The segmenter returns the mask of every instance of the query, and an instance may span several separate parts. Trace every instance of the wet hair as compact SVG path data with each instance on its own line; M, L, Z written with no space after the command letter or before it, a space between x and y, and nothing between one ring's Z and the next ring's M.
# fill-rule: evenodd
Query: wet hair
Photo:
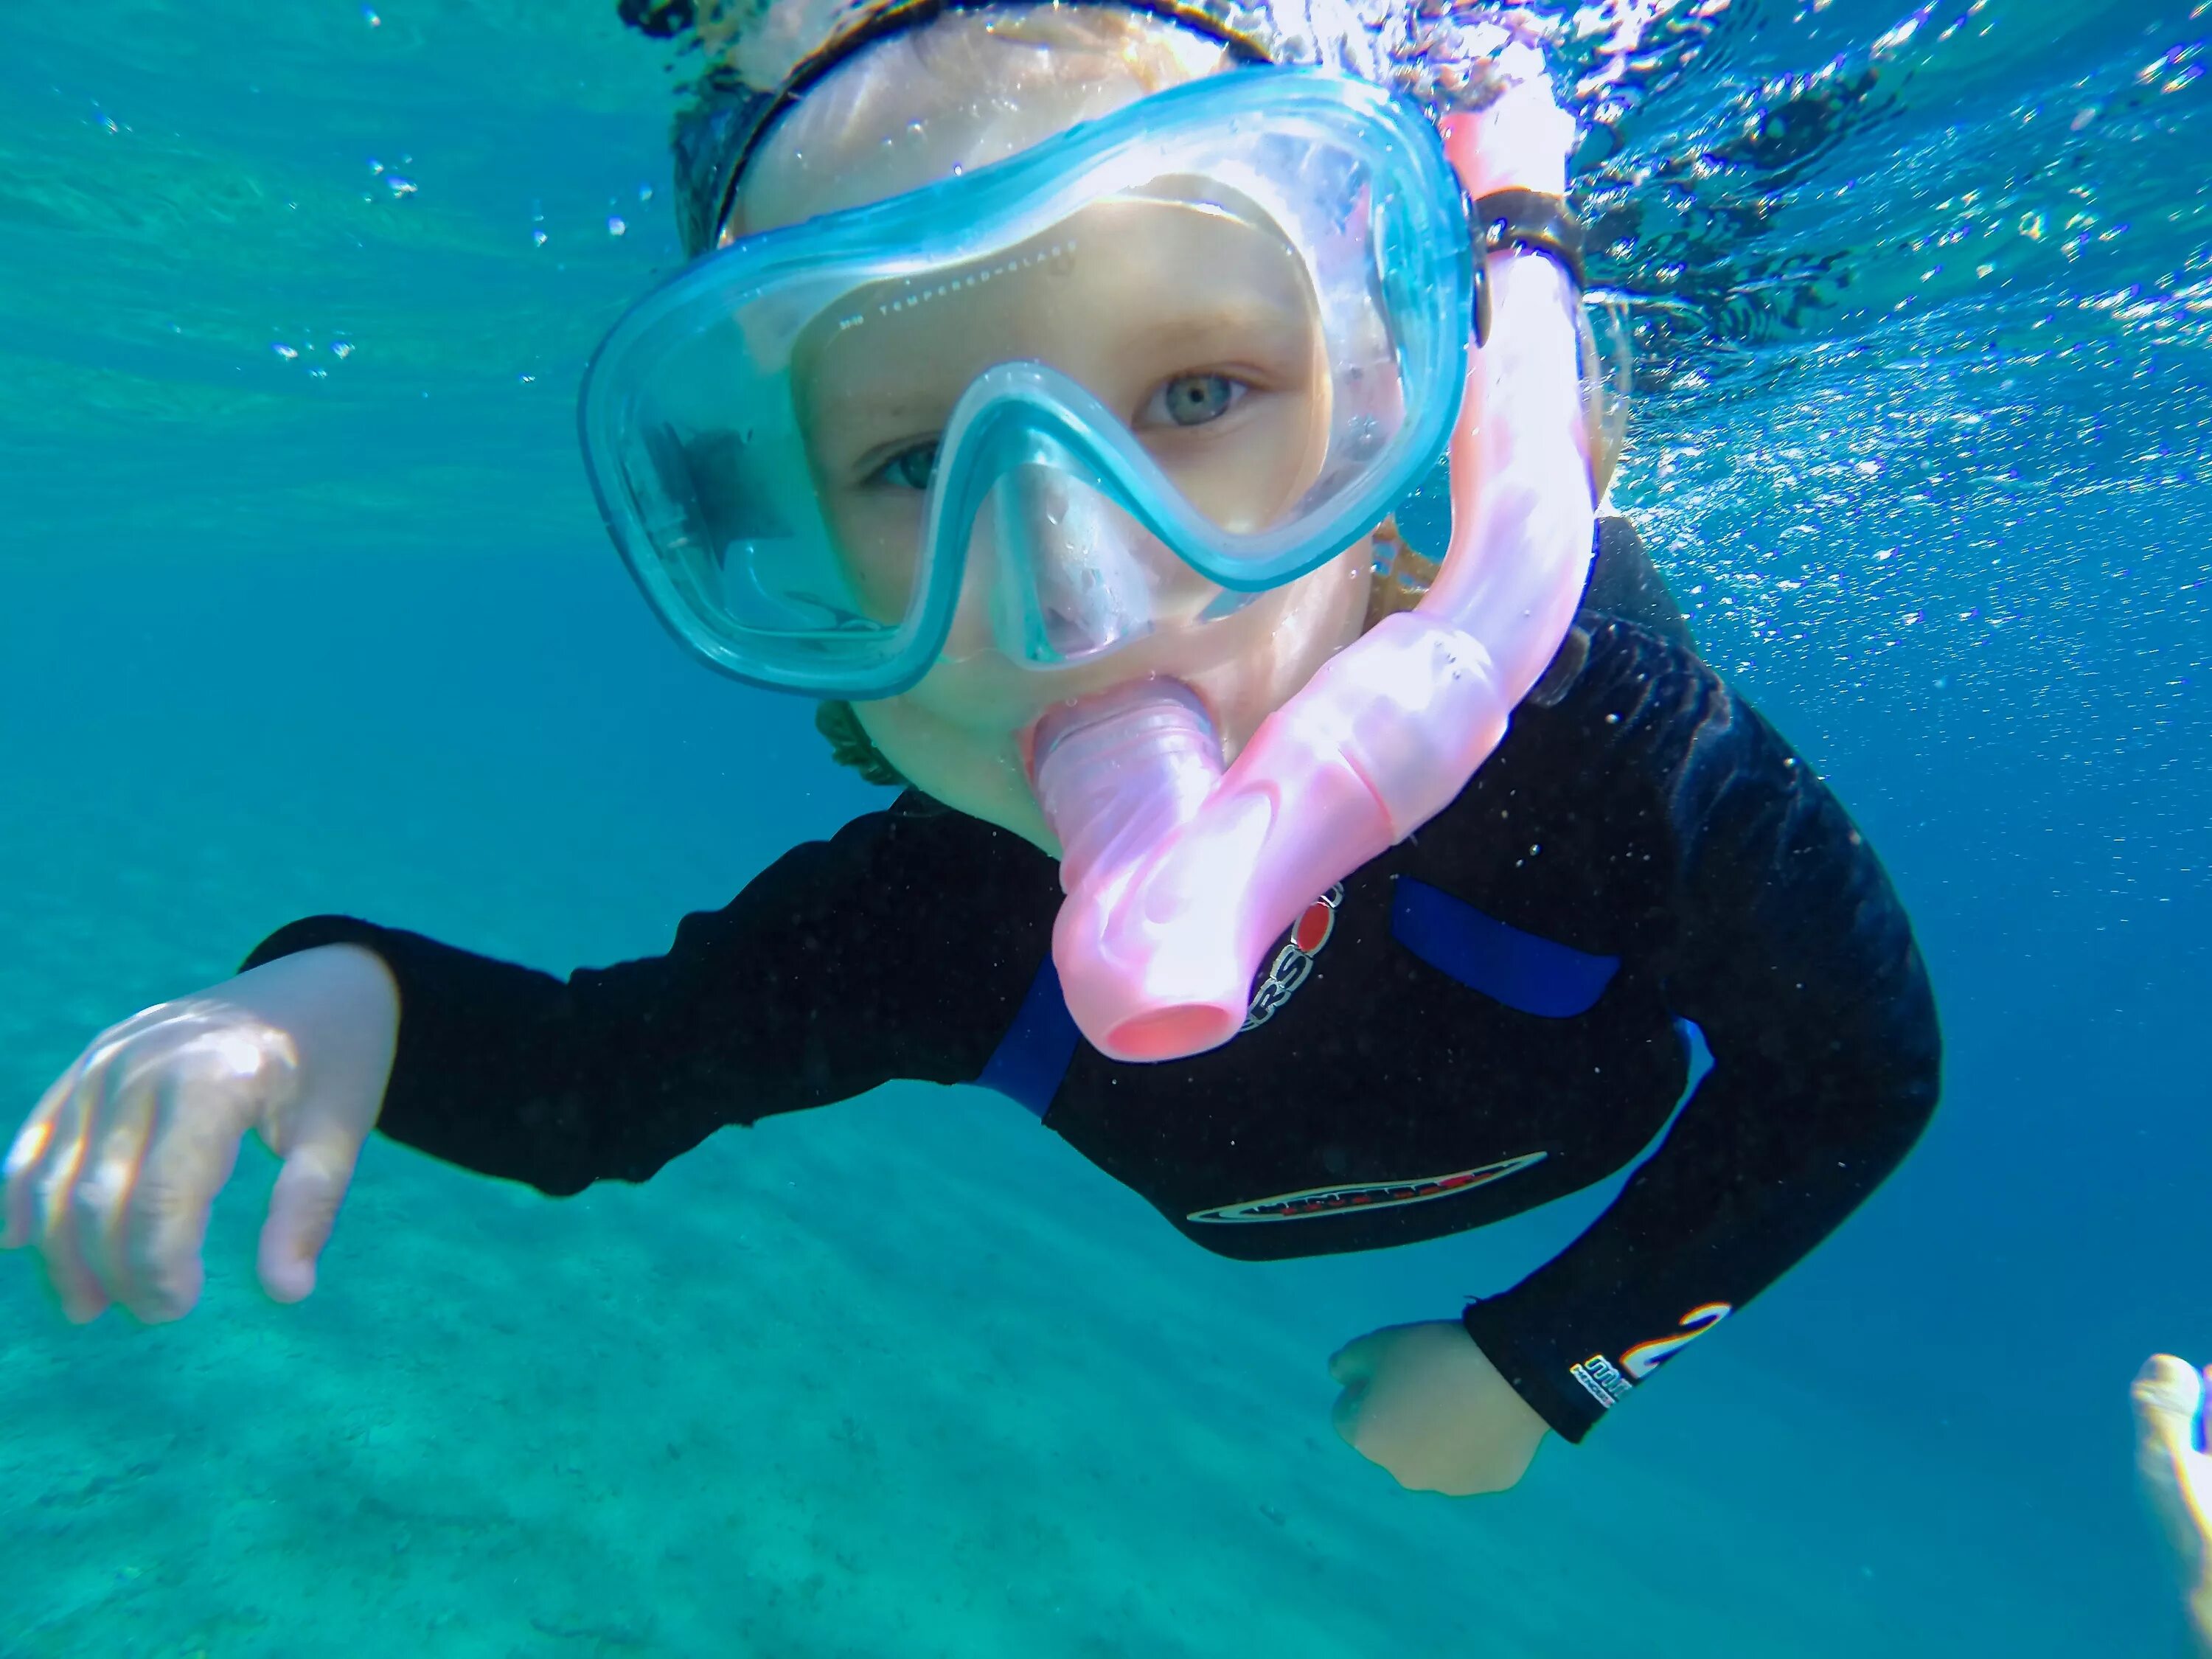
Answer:
M833 144L884 106L917 88L988 84L1002 95L1014 97L1041 85L1100 80L1114 73L1134 81L1145 95L1210 74L1233 58L1229 44L1153 12L1122 4L1053 5L1017 3L951 9L865 42L804 88L765 128L753 148L772 142L800 150ZM727 222L717 228L721 243L742 234L744 184L742 174L732 186Z
M816 729L829 741L835 762L858 771L866 782L887 787L908 787L906 780L876 747L863 727L851 702L842 701L826 701L817 704L815 718Z

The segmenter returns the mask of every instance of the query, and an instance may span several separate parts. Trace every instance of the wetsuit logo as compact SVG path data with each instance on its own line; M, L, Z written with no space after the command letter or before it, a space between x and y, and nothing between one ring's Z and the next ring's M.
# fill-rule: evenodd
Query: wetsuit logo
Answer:
M1340 883L1305 908L1257 986L1248 1011L1248 1018L1241 1030L1249 1031L1270 1020L1310 975L1316 957L1333 934L1335 914L1343 899L1343 890Z
M1679 1322L1680 1334L1638 1344L1628 1350L1622 1358L1621 1368L1630 1378L1640 1381L1679 1351L1718 1323L1732 1311L1731 1304L1717 1301L1693 1309Z
M1634 1385L1620 1372L1603 1354L1595 1354L1570 1368L1571 1376L1592 1397L1602 1409L1607 1409L1631 1392Z
M1569 1367L1571 1375L1602 1409L1607 1409L1628 1395L1638 1383L1680 1350L1717 1325L1732 1311L1731 1304L1717 1301L1696 1307L1680 1319L1677 1334L1635 1345L1626 1352L1618 1368L1601 1352Z
M1255 1223L1288 1221L1361 1210L1398 1206L1453 1196L1515 1174L1543 1160L1548 1154L1541 1151L1473 1169L1433 1177L1389 1182L1376 1182L1312 1189L1192 1212L1186 1218L1194 1223Z

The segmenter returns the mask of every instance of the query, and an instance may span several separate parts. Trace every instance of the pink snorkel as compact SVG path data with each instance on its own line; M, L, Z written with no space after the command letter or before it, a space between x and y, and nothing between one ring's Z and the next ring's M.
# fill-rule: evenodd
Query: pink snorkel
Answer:
M1316 897L1448 806L1504 737L1510 714L1547 665L1572 621L1591 556L1594 505L1577 371L1577 295L1556 263L1538 254L1491 255L1493 317L1487 348L1474 353L1449 451L1453 532L1439 574L1416 610L1388 617L1335 657L1263 724L1224 775L1218 738L1197 697L1174 682L1149 681L1088 700L1039 728L1033 771L1037 797L1062 846L1064 902L1054 930L1054 956L1068 1009L1091 1043L1115 1060L1162 1061L1218 1047L1242 1029L1261 957ZM1445 118L1444 147L1473 199L1509 185L1561 195L1572 124L1557 107L1540 70L1480 113Z

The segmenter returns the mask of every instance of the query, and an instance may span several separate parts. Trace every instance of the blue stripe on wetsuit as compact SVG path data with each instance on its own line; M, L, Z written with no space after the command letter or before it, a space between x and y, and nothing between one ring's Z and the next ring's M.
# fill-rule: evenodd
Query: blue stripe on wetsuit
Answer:
M1569 1018L1584 1013L1596 1003L1620 966L1619 957L1589 954L1525 932L1489 916L1466 902L1417 879L1402 876L1394 878L1392 935L1416 957L1455 980L1518 1011L1547 1018Z
M1012 1024L975 1082L1006 1096L1043 1119L1081 1042L1079 1030L1067 1010L1054 961L1048 952L1036 975Z
M1552 1018L1579 1015L1595 1005L1619 969L1619 958L1584 953L1502 923L1442 890L1400 876L1394 882L1392 935L1414 955L1455 980L1518 1011ZM1042 1119L1046 1115L1082 1039L1066 1005L1054 964L1048 954L1034 977L1016 1017L976 1081L1014 1100Z

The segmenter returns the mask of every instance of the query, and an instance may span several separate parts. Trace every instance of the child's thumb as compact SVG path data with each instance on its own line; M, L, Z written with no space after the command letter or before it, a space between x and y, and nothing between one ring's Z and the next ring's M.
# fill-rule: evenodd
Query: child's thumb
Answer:
M258 1271L264 1291L275 1300L286 1304L303 1299L314 1287L318 1259L331 1236L361 1150L361 1139L343 1127L320 1124L316 1133L289 1151L277 1176L258 1247Z
M1329 1375L1340 1385L1348 1387L1370 1380L1374 1367L1375 1335L1371 1334L1349 1343L1332 1355L1328 1362Z

